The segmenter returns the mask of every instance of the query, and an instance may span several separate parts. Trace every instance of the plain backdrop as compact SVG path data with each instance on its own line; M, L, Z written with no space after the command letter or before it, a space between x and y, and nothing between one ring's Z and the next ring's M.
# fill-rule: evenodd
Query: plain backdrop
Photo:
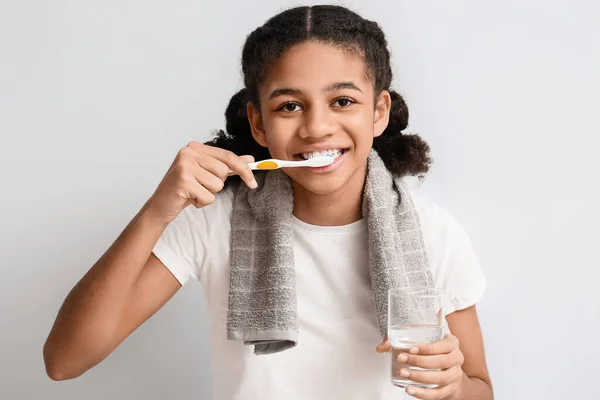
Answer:
M190 284L101 364L74 381L54 383L44 375L42 346L64 296L111 243L154 190L179 148L192 140L203 141L224 124L223 113L230 96L241 87L239 56L246 35L275 13L296 3L275 0L214 2L195 0L161 1L129 0L0 1L0 399L90 400L109 399L209 399L211 391L210 348L202 286ZM598 238L600 191L598 187L600 128L600 4L597 0L409 1L364 1L342 2L379 23L388 35L394 63L395 87L405 95L411 111L410 131L422 134L431 144L436 165L420 190L458 218L470 233L490 285L479 308L497 400L600 399L598 376L600 313Z

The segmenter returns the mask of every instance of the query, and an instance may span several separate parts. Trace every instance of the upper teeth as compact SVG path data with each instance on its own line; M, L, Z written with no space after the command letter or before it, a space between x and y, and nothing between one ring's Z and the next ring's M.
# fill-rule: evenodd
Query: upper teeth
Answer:
M320 152L300 153L306 159L310 159L316 157L323 156L327 156L338 157L342 155L342 149L330 149L332 150L328 150Z

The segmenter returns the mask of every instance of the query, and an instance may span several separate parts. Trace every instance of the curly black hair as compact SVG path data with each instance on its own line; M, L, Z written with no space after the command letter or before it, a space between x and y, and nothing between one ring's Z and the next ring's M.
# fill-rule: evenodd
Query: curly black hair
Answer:
M247 37L242 53L242 69L245 87L232 97L225 111L226 129L217 131L214 138L206 144L226 149L238 155L250 154L256 159L271 158L268 149L259 145L253 138L247 114L247 105L249 101L259 107L258 87L268 71L269 66L290 47L306 41L316 41L334 45L359 54L364 60L370 80L373 82L376 97L384 90L390 91L391 99L390 121L382 135L374 139L373 147L379 154L388 169L397 176L414 175L423 175L429 171L431 162L429 145L419 136L403 134L402 131L407 127L409 114L406 103L400 94L390 89L392 74L390 63L390 55L384 33L376 22L366 20L356 13L344 7L331 5L318 5L292 8L284 11L268 20L264 25L256 29Z

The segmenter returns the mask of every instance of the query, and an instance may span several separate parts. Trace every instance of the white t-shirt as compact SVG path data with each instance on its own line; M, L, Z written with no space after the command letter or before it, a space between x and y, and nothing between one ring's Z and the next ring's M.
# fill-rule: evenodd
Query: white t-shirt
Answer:
M212 343L213 399L218 400L333 400L398 400L404 398L404 391L392 385L390 379L390 354L378 354L375 349L382 339L377 324L369 274L367 247L367 229L365 219L340 228L309 225L295 218L293 222L299 326L299 343L295 348L271 355L254 355L252 346L226 339L226 326L229 280L230 226L233 192L227 189L217 195L215 203L201 209L188 207L169 225L154 248L154 253L183 285L192 278L201 282L205 292L209 311ZM467 235L459 223L441 208L413 194L415 205L420 215L424 239L435 284L444 290L446 297L445 314L474 305L483 296L485 280Z

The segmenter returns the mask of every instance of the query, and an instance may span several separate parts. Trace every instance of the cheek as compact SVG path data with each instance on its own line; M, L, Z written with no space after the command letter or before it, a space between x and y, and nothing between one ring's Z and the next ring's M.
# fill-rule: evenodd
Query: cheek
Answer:
M368 126L373 126L373 113L363 107L359 111L347 114L344 119L346 120L348 124L351 124L355 126L359 126L363 127Z
M294 135L295 129L290 120L279 119L277 120L270 121L265 126L266 139L269 150L272 156L278 158L283 158L286 154L286 150Z
M347 116L342 123L343 127L351 136L357 147L368 146L372 143L374 132L373 114L366 111Z

